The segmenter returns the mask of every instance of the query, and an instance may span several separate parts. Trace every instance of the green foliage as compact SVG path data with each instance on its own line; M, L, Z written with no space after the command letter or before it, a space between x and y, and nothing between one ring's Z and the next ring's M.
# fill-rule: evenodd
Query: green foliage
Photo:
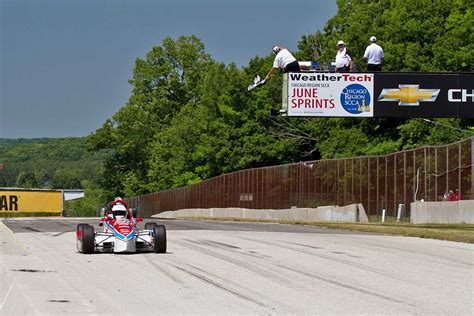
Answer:
M0 139L0 162L4 165L3 170L0 170L0 186L7 187L43 188L72 189L78 189L82 188L80 182L85 179L89 179L98 182L102 169L102 163L108 153L103 151L89 152L86 149L86 138L64 138L62 139L34 139L28 140L20 139L16 140L6 139Z
M94 184L88 180L82 180L81 185L84 189L85 193L83 198L67 201L65 203L64 210L65 216L72 217L93 217L97 216L98 207L105 204L109 200L107 200L105 191L101 189Z
M148 184L147 178L153 144L155 137L172 122L173 118L187 105L195 104L199 96L196 91L210 58L204 51L204 45L196 36L186 37L182 36L175 41L170 38L165 38L161 46L153 47L144 59L137 58L131 82L132 88L132 95L125 106L120 109L104 126L88 139L89 148L96 149L112 149L116 153L106 161L103 183L105 188L111 192L111 196L124 193L125 187L128 193L145 191Z
M34 172L20 172L16 180L16 184L18 187L27 188L38 188L39 186L36 176Z
M378 39L378 43L384 48L385 56L384 70L395 71L472 71L473 63L474 39L472 23L473 17L473 1L448 0L338 0L338 13L328 21L323 33L317 32L313 35L304 35L299 43L299 49L305 52L305 56L321 56L319 60L325 63L333 60L336 53L336 44L339 39L343 39L354 53L358 69L365 69L365 64L362 58L370 36L375 35ZM316 37L319 45L314 45Z
M81 180L87 177L82 173L82 170L74 169L58 169L54 174L51 181L51 189L77 189L81 188Z
M366 155L371 156L387 154L395 152L400 150L400 143L399 141L387 140L374 140L372 146L367 146L363 148L363 154Z
M417 120L413 119L399 126L400 134L400 141L403 145L403 149L408 149L417 147L421 144L427 144L434 145L450 143L455 141L472 135L472 133L465 131L468 127L468 120L448 119L437 119L430 124L423 120ZM450 126L454 128L446 128L446 126Z

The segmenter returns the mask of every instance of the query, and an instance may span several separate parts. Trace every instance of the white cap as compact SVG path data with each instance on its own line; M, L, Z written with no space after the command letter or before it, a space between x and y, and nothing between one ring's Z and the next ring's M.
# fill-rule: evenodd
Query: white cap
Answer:
M344 41L340 40L339 40L337 44L338 45L345 45Z
M371 36L370 39L371 42L376 42L376 40L377 40L375 36Z
M275 45L272 47L272 50L276 55L281 49L279 46Z

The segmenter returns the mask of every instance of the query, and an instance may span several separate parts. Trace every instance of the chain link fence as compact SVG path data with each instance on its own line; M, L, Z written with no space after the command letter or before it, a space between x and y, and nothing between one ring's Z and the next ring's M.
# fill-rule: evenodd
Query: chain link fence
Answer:
M431 146L384 155L303 162L285 165L244 170L215 177L195 185L148 194L128 199L131 206L138 209L141 216L147 217L166 211L190 208L214 208L234 207L256 209L285 209L293 207L314 207L326 205L344 205L361 202L369 216L379 216L384 208L387 216L395 216L399 205L405 204L408 217L410 213L410 203L416 200L433 201L440 201L448 199L474 199L472 162L474 158L474 137L454 143L440 146Z

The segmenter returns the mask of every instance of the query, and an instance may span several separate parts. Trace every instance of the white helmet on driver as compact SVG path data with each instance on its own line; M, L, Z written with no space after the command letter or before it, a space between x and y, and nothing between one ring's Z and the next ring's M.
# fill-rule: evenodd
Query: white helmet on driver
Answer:
M127 211L126 207L122 204L116 204L112 206L112 211L116 219L117 218L126 217L127 213Z

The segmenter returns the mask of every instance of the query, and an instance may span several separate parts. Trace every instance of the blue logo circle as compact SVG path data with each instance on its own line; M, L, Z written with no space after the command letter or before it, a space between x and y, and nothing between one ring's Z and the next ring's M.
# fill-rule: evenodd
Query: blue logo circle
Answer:
M370 100L371 102L370 94L366 87L359 84L351 84L343 89L340 96L340 100L343 107L346 111L352 114L358 114L371 111L370 106Z

